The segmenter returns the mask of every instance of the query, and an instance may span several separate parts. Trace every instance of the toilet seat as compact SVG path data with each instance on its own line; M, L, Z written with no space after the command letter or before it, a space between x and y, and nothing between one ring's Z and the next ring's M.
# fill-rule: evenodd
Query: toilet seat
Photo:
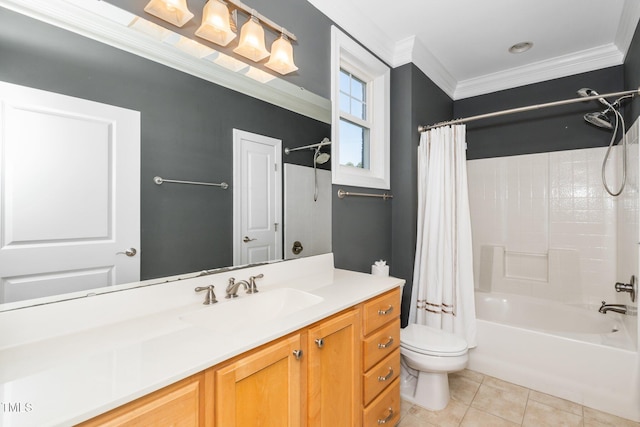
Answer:
M401 341L400 346L408 350L421 354L433 356L447 357L460 356L466 354L468 349L467 344L465 340L451 333L425 325L411 324L401 330Z

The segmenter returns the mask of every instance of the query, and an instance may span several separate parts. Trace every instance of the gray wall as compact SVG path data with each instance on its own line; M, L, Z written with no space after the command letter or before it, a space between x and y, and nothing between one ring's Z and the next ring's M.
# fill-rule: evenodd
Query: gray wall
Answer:
M330 136L330 126L119 50L0 8L0 80L141 111L142 130L141 151L141 274L143 279L182 273L232 264L232 129L237 128L282 139L284 146L294 147L320 141L324 136ZM195 186L157 186L151 181L156 174L168 178L215 182L226 181L231 184L230 190ZM283 160L311 166L311 153L297 153Z
M417 130L419 125L439 122L452 118L453 101L413 64L407 64L391 71L391 181L394 198L392 203L391 240L392 254L391 275L407 280L403 293L402 320L403 326L407 323L412 281L416 239L417 203L417 151L420 135Z
M626 56L624 65L625 83L625 90L629 90L638 89L640 86L640 25L636 29L632 42ZM640 101L634 101L629 108L626 109L626 114L625 118L629 125L633 124L640 114Z
M606 145L610 142L611 132L586 123L583 119L583 115L588 112L602 111L605 107L596 101L589 101L565 106L555 107L467 123L468 159L495 157L595 147ZM618 66L492 93L455 101L454 106L454 117L466 117L490 112L577 97L576 91L583 87L589 87L601 93L624 91L623 66Z

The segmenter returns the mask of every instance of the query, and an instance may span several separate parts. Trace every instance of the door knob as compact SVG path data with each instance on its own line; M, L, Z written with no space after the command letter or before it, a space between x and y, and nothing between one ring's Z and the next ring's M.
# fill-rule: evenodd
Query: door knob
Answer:
M116 254L124 254L129 257L133 257L137 254L137 250L134 248L129 248L123 252L119 252Z
M258 240L255 238L249 238L248 236L244 236L243 241L243 242L247 243L251 241Z

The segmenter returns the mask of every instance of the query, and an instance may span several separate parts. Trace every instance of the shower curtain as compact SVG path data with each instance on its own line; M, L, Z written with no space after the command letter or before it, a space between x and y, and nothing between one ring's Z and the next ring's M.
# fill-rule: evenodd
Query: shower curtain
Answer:
M409 322L423 324L451 332L465 339L470 347L476 347L476 323L474 293L471 226L468 193L465 145L465 124L436 128L422 133L418 153L418 215L416 251Z

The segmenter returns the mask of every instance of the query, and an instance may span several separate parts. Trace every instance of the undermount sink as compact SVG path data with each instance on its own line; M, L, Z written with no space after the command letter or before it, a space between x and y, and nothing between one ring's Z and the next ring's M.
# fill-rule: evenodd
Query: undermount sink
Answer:
M260 324L283 317L322 302L323 298L310 293L291 288L280 288L272 290L262 291L256 294L248 295L241 291L239 297L231 300L226 300L222 297L219 303L190 312L180 316L180 320L193 325L220 332L236 331L245 326Z

